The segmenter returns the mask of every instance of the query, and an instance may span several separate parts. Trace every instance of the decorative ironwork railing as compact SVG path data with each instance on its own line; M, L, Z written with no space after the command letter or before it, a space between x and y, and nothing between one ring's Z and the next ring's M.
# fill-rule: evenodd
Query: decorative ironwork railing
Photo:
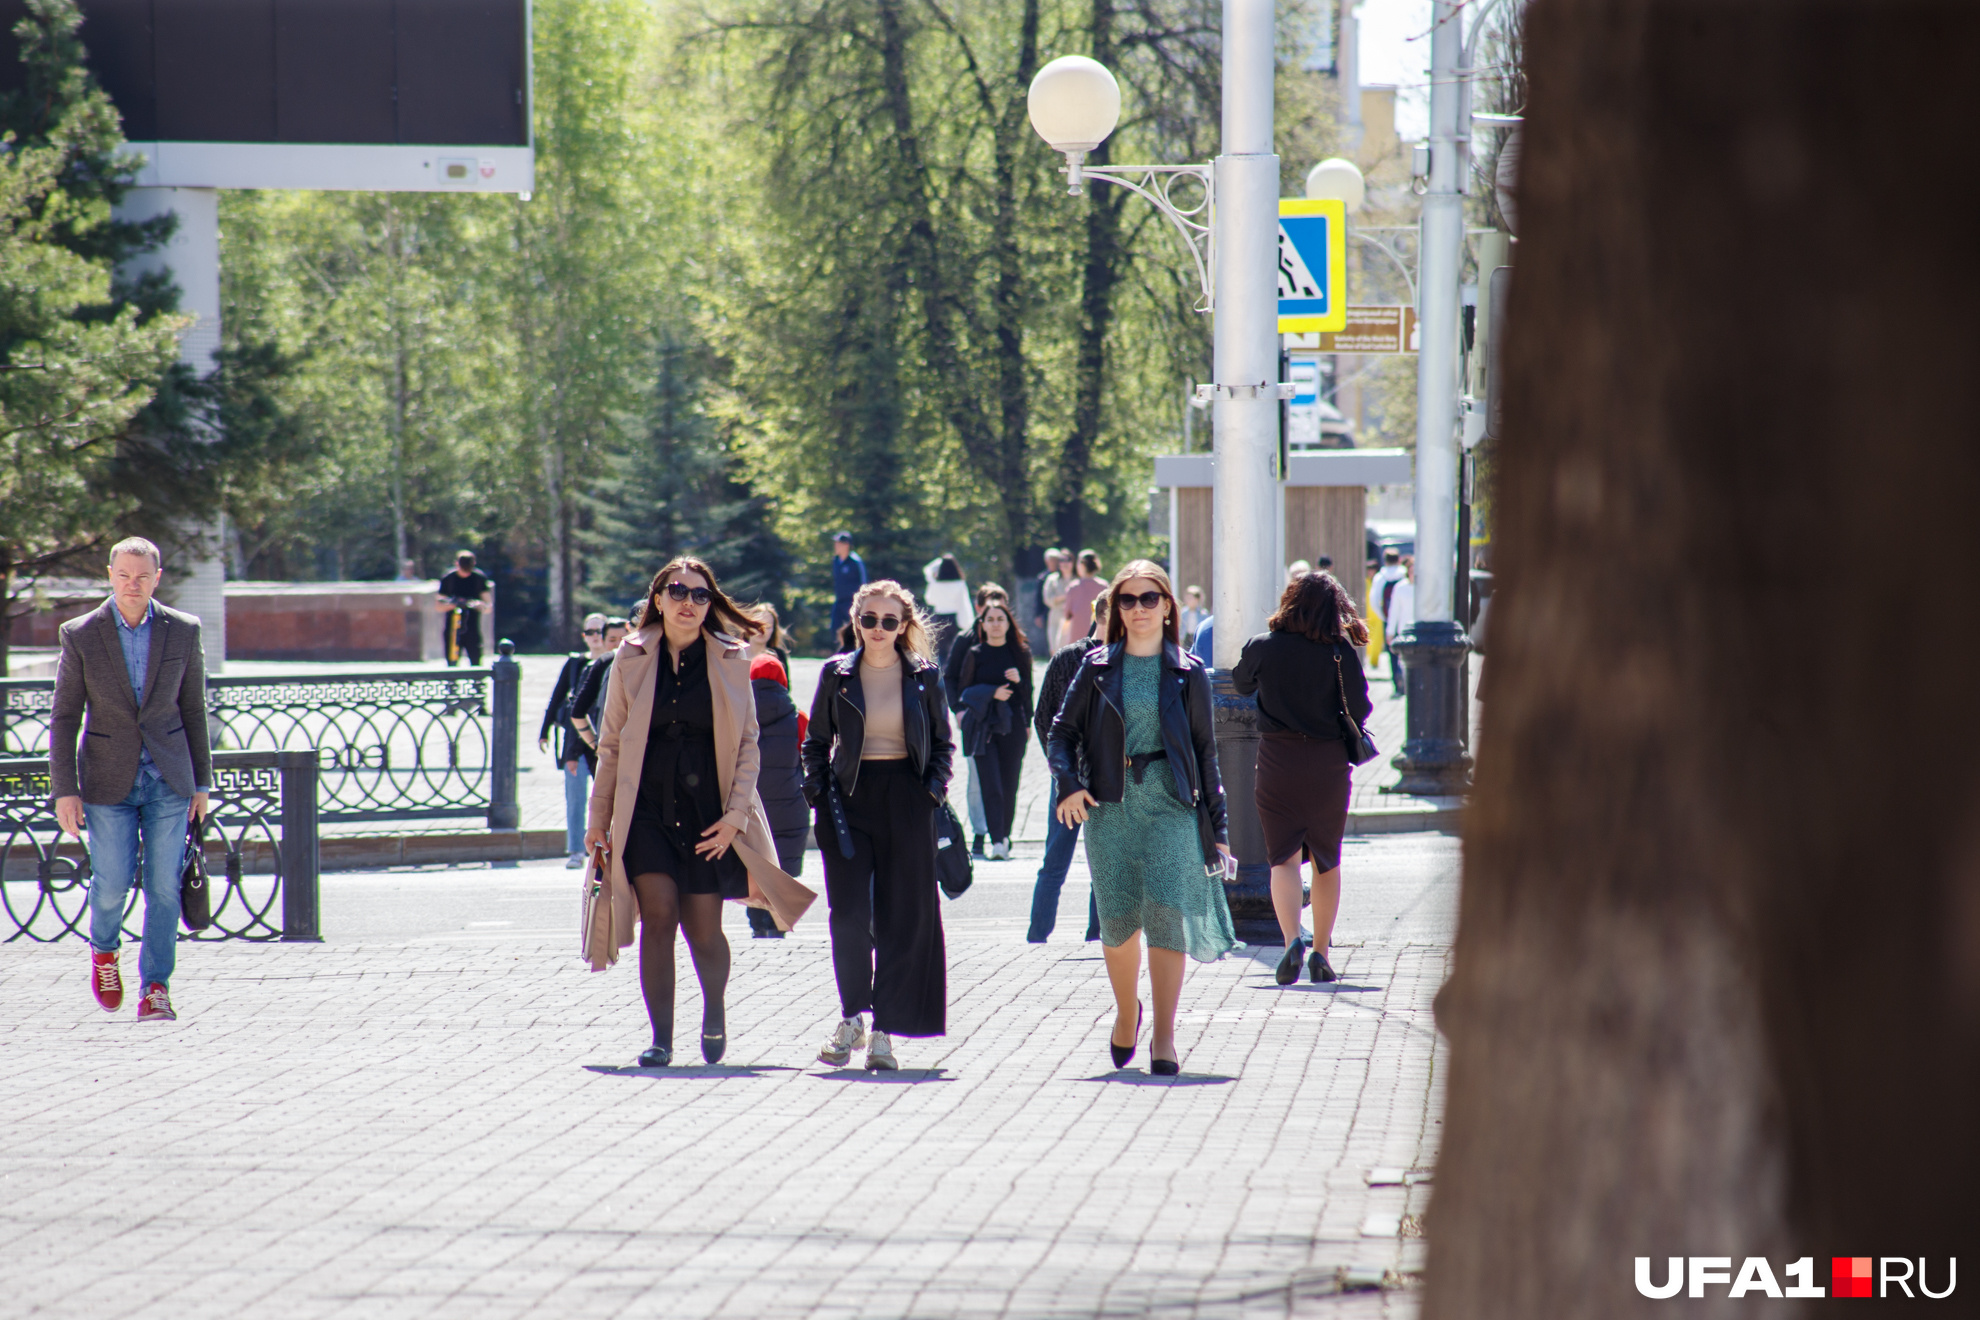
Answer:
M206 852L213 889L214 926L198 935L180 932L180 939L314 941L320 938L318 885L317 764L310 752L216 752ZM0 759L0 910L13 927L2 942L88 938L90 861L86 843L60 834L51 805L48 760L42 757ZM123 914L126 939L141 937L134 918L141 886L133 883Z
M321 816L325 821L366 822L486 816L492 828L515 828L514 773L519 667L511 658L512 644L502 642L502 658L489 668L383 670L273 678L217 677L208 679L208 706L215 750L313 751L320 772ZM53 679L0 680L0 755L47 755L53 702Z

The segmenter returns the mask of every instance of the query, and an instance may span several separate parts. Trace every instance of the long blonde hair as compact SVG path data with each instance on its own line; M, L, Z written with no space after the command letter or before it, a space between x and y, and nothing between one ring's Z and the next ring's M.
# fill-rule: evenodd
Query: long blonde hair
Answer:
M879 597L889 597L899 601L903 610L903 622L896 636L896 650L932 663L934 652L928 625L929 619L919 606L913 593L897 581L883 579L867 583L857 590L851 604L850 617L857 631L857 620L866 602ZM855 630L855 645L864 645Z

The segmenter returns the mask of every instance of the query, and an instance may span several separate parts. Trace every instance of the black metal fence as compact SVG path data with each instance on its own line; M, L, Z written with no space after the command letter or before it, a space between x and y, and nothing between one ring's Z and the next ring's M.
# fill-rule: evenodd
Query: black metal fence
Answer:
M413 668L265 678L223 676L208 679L209 718L216 750L312 752L318 766L321 820L333 822L383 822L485 816L492 830L517 827L516 768L520 666L513 660L513 644L504 640L492 667L451 669ZM53 702L53 679L0 680L0 755L46 756Z
M206 843L209 874L214 880L214 926L197 936L181 932L180 939L319 940L317 758L307 751L282 752L223 752L214 754L214 784ZM14 929L2 940L45 942L88 935L90 860L85 843L60 835L52 809L47 758L0 758L0 908ZM141 935L132 922L141 887L133 883L124 914L125 937L135 940Z

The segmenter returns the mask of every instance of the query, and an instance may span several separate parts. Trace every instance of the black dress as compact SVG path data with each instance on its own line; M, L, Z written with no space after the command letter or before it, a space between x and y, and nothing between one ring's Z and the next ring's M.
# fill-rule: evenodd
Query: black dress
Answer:
M733 847L713 862L693 850L704 830L718 822L723 814L714 741L714 723L705 642L698 639L682 652L678 674L664 648L657 658L653 707L636 800L625 850L625 867L629 877L658 872L672 877L679 893L716 893L727 899L742 899L748 892L747 870Z

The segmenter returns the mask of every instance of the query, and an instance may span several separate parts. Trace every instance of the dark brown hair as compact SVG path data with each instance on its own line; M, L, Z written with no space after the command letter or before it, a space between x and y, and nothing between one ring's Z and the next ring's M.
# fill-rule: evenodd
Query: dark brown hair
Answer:
M703 625L703 631L726 631L730 636L744 640L764 632L766 626L749 615L722 591L712 570L705 562L693 557L679 556L666 564L655 576L649 586L635 626L640 629L661 623L662 615L658 600L672 577L679 572L695 572L704 578L712 597ZM718 628L725 623L726 629Z
M977 617L972 629L975 639L980 642L988 642L983 627L982 616L989 608L998 608L1004 612L1008 623L1007 643L1014 644L1021 654L1029 656L1031 652L1028 641L1018 622L1016 613L1006 592L992 584L987 591L981 593L977 609Z
M1164 624L1165 638L1180 647L1180 613L1169 577L1164 569L1153 561L1141 559L1129 562L1116 573L1105 596L1107 612L1103 642L1110 645L1125 638L1125 626L1117 600L1125 583L1135 578L1145 578L1155 582L1166 600L1167 614Z
M1345 639L1358 646L1368 643L1369 633L1347 591L1331 573L1315 571L1300 575L1286 586L1276 611L1267 621L1269 630L1296 633L1316 642L1330 643Z

